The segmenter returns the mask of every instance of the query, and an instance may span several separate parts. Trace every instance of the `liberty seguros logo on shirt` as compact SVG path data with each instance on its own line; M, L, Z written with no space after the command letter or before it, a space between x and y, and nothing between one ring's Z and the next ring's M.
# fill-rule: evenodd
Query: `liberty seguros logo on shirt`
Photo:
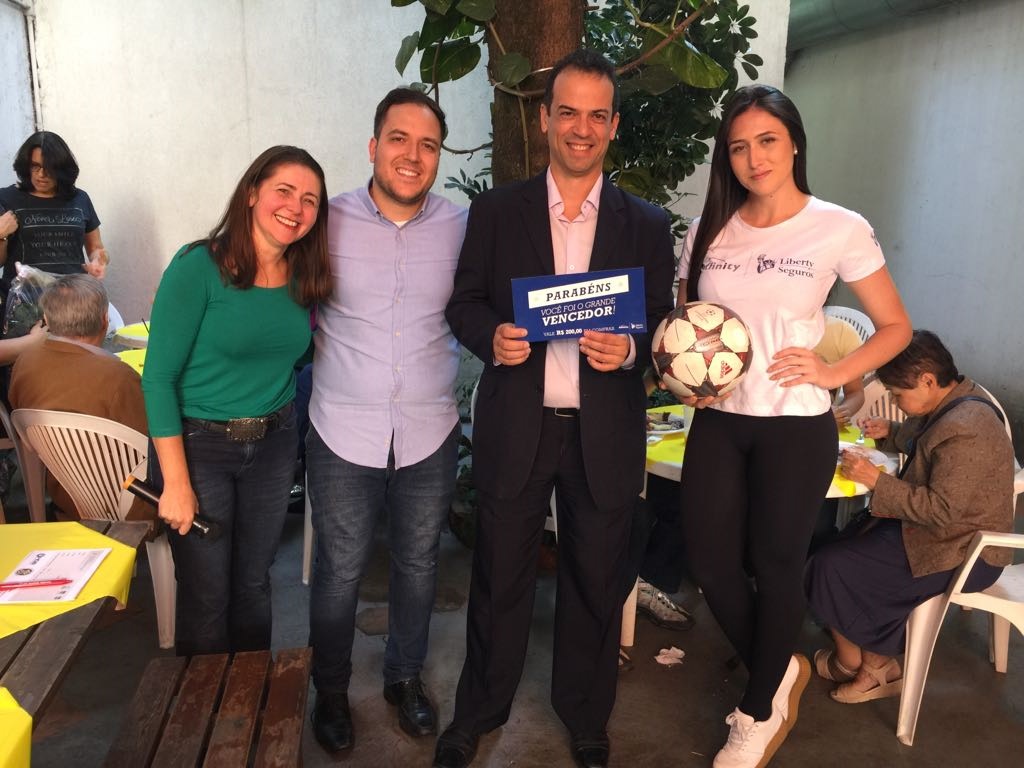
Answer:
M777 273L790 277L800 277L813 278L815 274L815 265L813 260L787 257L777 258L769 258L766 253L756 254L756 271L759 275L773 270ZM713 257L709 255L702 266L702 271L710 271L737 272L742 266L740 262Z
M778 273L790 277L796 277L815 278L815 265L811 259L800 259L787 257L779 258L768 258L767 254L758 254L756 258L757 262L756 272L762 274L770 270L774 270Z

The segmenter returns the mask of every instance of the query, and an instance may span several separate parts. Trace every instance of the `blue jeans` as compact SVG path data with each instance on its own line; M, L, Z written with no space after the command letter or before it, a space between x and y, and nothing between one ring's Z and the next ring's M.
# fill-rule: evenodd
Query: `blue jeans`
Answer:
M388 515L390 561L389 580L389 628L383 673L385 685L419 676L427 653L429 625L435 594L439 537L453 497L460 429L457 424L439 448L421 462L395 470L392 453L386 468L369 468L345 461L328 448L312 425L307 438L307 483L316 538L316 557L311 586L310 609L310 644L313 649L313 680L320 693L346 693L352 670L351 657L359 586L372 552L375 524L386 508Z
M246 443L229 440L225 434L204 428L202 421L183 419L183 438L191 483L198 500L200 515L220 525L222 532L217 542L168 531L175 566L177 585L176 650L179 655L231 652L269 649L271 641L271 588L269 571L276 554L287 509L293 476L297 435L293 410L277 428L269 431L261 440Z

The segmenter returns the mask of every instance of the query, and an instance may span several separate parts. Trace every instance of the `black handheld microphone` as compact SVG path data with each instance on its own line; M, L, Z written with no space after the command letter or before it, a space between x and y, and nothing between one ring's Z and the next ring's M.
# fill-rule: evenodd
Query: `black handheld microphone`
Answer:
M155 489L147 483L129 474L122 485L123 489L127 490L136 496L158 507L160 498ZM189 533L201 538L209 538L212 543L221 537L221 529L218 524L195 515Z

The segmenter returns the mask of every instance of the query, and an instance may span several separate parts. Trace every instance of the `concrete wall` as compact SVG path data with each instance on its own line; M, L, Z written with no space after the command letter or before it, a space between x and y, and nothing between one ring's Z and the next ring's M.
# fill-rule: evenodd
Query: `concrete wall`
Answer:
M755 28L759 36L752 41L751 52L760 55L766 64L759 69L757 81L782 89L784 84L787 35L790 7L790 0L749 0L750 14L756 19ZM678 188L685 195L673 207L678 213L691 218L698 216L703 207L708 180L709 165L703 165ZM740 70L740 84L750 83L745 73Z
M815 194L859 211L872 222L915 326L935 330L947 343L962 370L991 389L1012 417L1019 453L1024 452L1024 356L1022 294L1024 287L1024 227L1020 129L1024 121L1024 9L1020 0L977 0L832 41L798 53L786 72L787 91L801 108L809 135L811 184ZM857 305L846 293L840 302Z
M217 220L238 177L254 156L273 143L291 143L308 148L324 166L332 194L365 182L370 172L366 146L371 133L373 108L387 89L417 77L411 64L404 81L392 66L400 39L420 26L423 11L419 5L396 9L386 0L216 0L90 0L36 0L42 124L66 137L81 165L80 185L90 193L101 217L103 237L113 258L108 280L112 296L128 322L146 315L162 269L180 244L203 235ZM442 103L451 118L450 146L475 147L488 140L490 93L481 70L463 81L442 87ZM754 49L766 59L763 80L781 83L789 0L753 0L760 35ZM439 177L473 172L487 162L480 152L470 161L446 154ZM702 194L706 181L700 177L690 186ZM448 194L439 180L435 190Z
M80 186L90 193L102 221L102 234L113 259L108 279L112 297L128 323L146 316L163 268L180 244L204 235L218 219L236 182L253 157L271 144L288 143L305 147L323 164L331 194L365 183L371 172L367 151L375 105L388 89L418 77L412 68L403 80L393 65L400 39L422 23L420 6L393 10L385 0L277 0L176 0L37 0L37 46L39 53L43 126L65 136L81 165ZM473 147L487 140L489 120L485 81L481 72L442 91L442 104L451 115L451 146ZM455 175L464 161L446 154L439 176Z
M0 74L4 82L0 86L0 186L8 186L16 180L11 164L17 150L33 130L34 120L26 22L23 12L19 8L0 0Z

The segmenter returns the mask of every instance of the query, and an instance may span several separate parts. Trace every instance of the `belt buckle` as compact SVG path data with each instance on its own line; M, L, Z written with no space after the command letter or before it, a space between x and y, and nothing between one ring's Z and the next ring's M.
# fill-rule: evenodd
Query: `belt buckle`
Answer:
M560 407L556 407L554 410L555 415L562 418L575 418L578 413L578 409L572 408Z
M236 442L251 442L260 440L266 435L269 418L265 417L253 417L249 418L240 418L229 420L226 427L226 434L229 439Z

